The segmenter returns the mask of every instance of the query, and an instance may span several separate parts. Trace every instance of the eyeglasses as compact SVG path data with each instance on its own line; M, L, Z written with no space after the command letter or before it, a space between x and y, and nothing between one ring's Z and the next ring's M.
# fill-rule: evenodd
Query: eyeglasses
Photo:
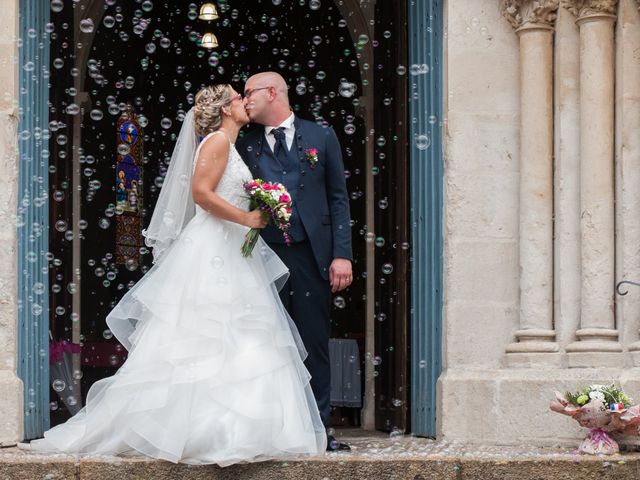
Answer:
M251 89L249 89L245 90L244 94L245 98L247 98L251 97L252 94L257 91L260 90L271 88L270 86L265 86L267 87L262 87Z

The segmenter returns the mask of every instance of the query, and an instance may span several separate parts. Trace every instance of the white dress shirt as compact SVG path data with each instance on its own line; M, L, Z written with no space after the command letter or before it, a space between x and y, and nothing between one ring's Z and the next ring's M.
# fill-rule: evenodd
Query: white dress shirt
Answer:
M294 118L295 118L293 113L279 125L274 127L275 126L265 126L265 135L268 143L272 151L274 151L275 144L276 140L274 136L270 132L275 128L284 127L284 132L288 150L291 150L295 134Z

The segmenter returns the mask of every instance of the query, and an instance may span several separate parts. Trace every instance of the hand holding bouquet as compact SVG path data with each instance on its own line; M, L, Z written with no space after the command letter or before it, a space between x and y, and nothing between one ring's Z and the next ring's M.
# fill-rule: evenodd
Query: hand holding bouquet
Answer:
M270 183L260 179L243 182L243 187L249 196L251 210L258 209L279 229L283 232L285 242L288 246L291 242L288 232L290 225L290 219L292 211L292 203L291 198L285 186L279 183ZM260 229L252 228L247 234L241 250L244 257L252 256L251 255L260 233Z

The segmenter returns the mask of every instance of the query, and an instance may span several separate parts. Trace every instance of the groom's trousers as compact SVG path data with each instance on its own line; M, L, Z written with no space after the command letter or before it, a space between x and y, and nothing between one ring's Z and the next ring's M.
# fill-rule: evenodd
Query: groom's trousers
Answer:
M280 297L286 309L296 325L308 354L305 364L311 375L311 386L325 427L330 427L330 371L329 348L330 324L329 320L331 297L329 280L322 279L309 241L292 243L289 247L283 244L271 243L269 245L289 269L290 273L288 280L280 292Z

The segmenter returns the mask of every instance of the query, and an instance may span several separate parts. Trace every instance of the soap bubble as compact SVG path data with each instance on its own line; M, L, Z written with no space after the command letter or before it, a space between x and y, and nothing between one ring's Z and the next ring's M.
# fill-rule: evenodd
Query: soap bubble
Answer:
M431 140L429 136L425 134L421 134L416 137L415 141L416 147L420 150L424 150L428 149L431 144Z
M52 388L57 392L61 392L66 388L66 384L63 380L57 379L55 379L52 383Z
M168 226L173 225L175 222L175 215L172 211L168 211L164 213L163 218L163 223Z
M51 0L50 6L51 10L55 13L58 13L62 11L64 7L63 1L61 0Z
M94 28L94 24L92 19L88 18L80 21L80 30L84 33L89 33L93 32Z
M104 115L102 111L99 109L92 109L90 113L90 118L95 121L98 121L102 119Z
M342 81L339 86L339 94L344 97L347 98L351 98L355 94L357 87L354 83L345 81Z
M211 264L213 268L218 269L222 268L224 264L224 260L221 257L217 256L211 260Z
M69 104L66 108L66 113L71 115L75 115L79 113L80 112L80 108L77 104L73 103L71 104Z
M409 70L411 75L415 76L428 73L429 71L429 66L426 64L412 64Z

